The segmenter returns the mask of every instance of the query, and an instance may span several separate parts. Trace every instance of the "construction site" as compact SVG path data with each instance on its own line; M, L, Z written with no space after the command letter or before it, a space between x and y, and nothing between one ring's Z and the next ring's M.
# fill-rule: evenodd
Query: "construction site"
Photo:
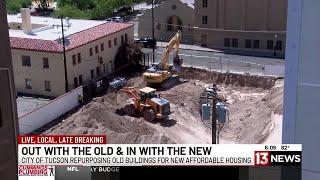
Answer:
M43 134L106 134L108 143L121 144L140 143L147 144L170 143L207 144L212 142L212 120L218 115L212 109L210 119L204 120L202 116L202 104L211 104L203 101L203 95L210 89L215 88L216 98L221 99L227 108L228 112L223 123L215 122L216 126L215 131L219 143L280 143L281 133L277 132L281 129L284 79L278 77L231 73L222 73L208 69L182 66L183 61L179 56L179 42L182 37L179 31L168 44L160 63L152 66L146 71L132 73L125 77L126 81L119 89L110 89L103 95L94 99L66 116L54 126L46 130ZM170 52L175 49L173 67L169 66L169 58Z

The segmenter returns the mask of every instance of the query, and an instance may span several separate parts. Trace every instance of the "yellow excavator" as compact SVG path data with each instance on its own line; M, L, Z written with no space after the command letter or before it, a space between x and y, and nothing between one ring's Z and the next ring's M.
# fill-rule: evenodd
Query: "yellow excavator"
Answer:
M168 62L169 60L169 55L171 50L175 49L175 52L173 60L174 70L178 72L181 70L181 66L183 61L179 56L179 47L181 39L181 31L179 30L176 34L170 41L167 45L163 53L162 58L159 64L154 64L144 73L143 74L144 79L148 82L148 86L155 87L159 87L166 89L173 86L174 85L179 81L179 76L177 75L173 75L170 71L170 67Z

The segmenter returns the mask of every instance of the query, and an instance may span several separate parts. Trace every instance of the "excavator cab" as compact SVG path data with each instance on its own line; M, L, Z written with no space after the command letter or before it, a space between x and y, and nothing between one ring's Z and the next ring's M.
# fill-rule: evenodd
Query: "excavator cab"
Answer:
M155 120L156 119L161 119L167 117L170 113L170 102L167 100L156 95L156 89L151 88L147 87L140 89L139 90L133 87L127 87L120 89L120 91L126 93L130 96L133 101L128 104L120 110L117 112L124 112L124 114L132 116L137 113L143 114L144 119L151 122Z
M145 110L144 115L145 119L149 121L153 121L155 119L161 119L167 117L170 113L170 103L169 101L165 99L160 97L161 96L156 95L156 89L150 88L151 87L147 87L140 89L140 97L141 101L143 104L147 104L149 106L149 110Z
M142 102L144 103L146 99L151 99L156 97L156 93L155 95L156 89L150 88L151 87L146 87L141 89L140 90L140 96L141 102Z

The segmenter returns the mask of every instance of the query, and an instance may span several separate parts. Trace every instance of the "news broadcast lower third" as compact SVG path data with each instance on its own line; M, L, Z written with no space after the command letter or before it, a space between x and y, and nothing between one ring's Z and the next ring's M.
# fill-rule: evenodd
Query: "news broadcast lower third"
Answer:
M33 136L18 136L18 170L19 180L106 180L135 179L164 178L173 177L188 178L193 177L197 178L206 177L223 177L226 179L275 179L279 179L301 180L301 175L302 145L296 144L213 144L109 144L106 136L102 135L60 135L49 135Z

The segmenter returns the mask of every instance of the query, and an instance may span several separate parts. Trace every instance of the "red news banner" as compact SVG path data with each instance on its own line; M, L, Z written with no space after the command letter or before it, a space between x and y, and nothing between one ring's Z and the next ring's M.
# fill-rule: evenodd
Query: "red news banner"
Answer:
M33 136L34 135L26 136L20 136L22 135L18 136L18 144L105 144L107 143L107 139L105 135L57 135L53 135Z
M217 145L207 144L117 144L107 144L107 137L104 135L41 135L39 136L19 136L18 141L19 145L18 149L19 163L20 166L33 165L45 165L49 166L62 165L107 166L140 166L157 165L178 166L182 165L217 166L275 166L284 165L301 166L301 155L302 146L295 144L282 144L274 145L252 144L221 144Z

